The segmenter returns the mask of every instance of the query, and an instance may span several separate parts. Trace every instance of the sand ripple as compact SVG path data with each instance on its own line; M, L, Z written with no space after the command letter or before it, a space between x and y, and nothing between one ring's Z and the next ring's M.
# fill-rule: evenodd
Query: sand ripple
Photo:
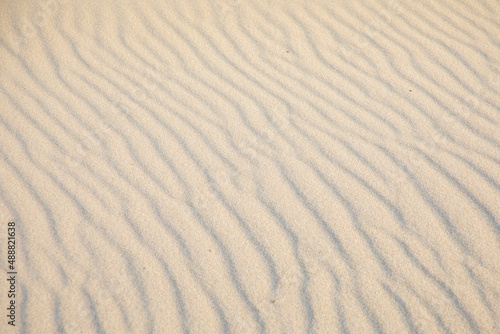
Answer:
M17 330L21 333L373 333L500 333L500 7L497 1L254 1L232 0L200 1L51 1L4 1L0 6L0 216L3 223L13 219L18 223L19 308ZM8 302L2 289L2 308Z

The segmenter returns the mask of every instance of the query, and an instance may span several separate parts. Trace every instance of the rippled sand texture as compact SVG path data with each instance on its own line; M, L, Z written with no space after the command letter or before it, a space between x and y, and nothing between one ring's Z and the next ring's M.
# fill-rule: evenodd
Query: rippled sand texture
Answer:
M2 227L12 220L17 222L18 309L16 331L26 333L500 333L500 3L496 0L359 1L250 1L244 0L188 1L69 0L5 1L0 4L0 209ZM2 228L2 279L6 277L6 228ZM7 308L6 283L1 284L1 310ZM14 332L6 323L3 310L1 332Z

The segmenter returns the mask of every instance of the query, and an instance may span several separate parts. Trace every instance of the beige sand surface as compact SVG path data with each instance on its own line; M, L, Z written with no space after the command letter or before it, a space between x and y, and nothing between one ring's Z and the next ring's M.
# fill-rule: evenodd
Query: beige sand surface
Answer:
M0 2L0 224L0 333L493 333L500 333L500 2L496 0L389 0L301 1L279 0L151 1L109 0L5 0ZM16 224L15 298L9 298L8 221ZM15 327L8 325L9 300L16 301Z

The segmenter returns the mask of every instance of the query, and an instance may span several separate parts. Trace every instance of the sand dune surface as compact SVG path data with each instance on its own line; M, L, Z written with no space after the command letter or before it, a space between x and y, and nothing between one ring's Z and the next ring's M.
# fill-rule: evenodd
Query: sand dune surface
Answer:
M51 0L5 1L0 3L0 218L1 224L0 333L500 333L500 4L497 0L349 1L220 0L210 1ZM15 247L8 248L9 228L15 226ZM15 302L15 327L9 317L11 300Z

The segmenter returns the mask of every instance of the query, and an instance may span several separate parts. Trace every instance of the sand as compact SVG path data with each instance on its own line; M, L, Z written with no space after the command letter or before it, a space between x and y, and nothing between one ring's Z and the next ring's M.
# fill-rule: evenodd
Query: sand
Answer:
M0 333L500 333L500 3L496 0L350 1L238 0L194 1L64 0L5 0L0 3L0 275ZM15 260L9 264L9 232ZM8 308L13 300L15 307L13 324Z

